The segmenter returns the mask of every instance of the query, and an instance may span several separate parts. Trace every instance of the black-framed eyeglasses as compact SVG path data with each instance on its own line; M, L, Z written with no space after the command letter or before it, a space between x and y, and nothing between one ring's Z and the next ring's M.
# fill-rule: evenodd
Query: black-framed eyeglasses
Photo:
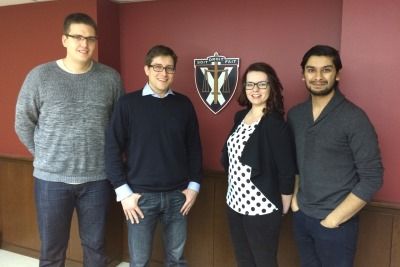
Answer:
M89 43L95 43L97 41L97 37L96 36L92 36L84 37L86 36L76 35L64 34L64 35L73 39L77 41L77 42L81 42L85 40Z
M254 82L248 82L244 83L244 84L246 90L251 90L256 86L260 89L267 89L269 86L269 82L267 81L260 81L256 83Z
M166 73L171 74L175 73L176 70L174 66L170 65L164 67L164 66L160 64L157 64L153 65L149 65L149 67L152 67L154 71L159 72L163 72L165 69Z

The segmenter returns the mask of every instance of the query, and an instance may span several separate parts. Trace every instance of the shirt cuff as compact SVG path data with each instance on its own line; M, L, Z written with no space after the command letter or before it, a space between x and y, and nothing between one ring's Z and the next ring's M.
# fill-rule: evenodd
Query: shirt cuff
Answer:
M132 190L131 189L128 184L123 184L125 185L120 186L117 188L115 190L117 196L116 201L119 202L133 194Z
M188 186L188 189L190 189L197 192L197 194L200 190L200 184L196 182L191 181Z

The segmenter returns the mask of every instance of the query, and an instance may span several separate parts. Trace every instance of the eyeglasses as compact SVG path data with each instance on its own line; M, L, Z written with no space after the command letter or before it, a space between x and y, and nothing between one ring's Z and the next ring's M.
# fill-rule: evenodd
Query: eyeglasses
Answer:
M267 89L269 86L269 82L265 81L261 81L256 83L252 82L248 82L244 83L244 86L246 90L251 90L256 86L260 89Z
M176 70L174 66L169 65L165 67L164 66L160 64L155 64L157 65L149 65L149 67L152 67L154 71L159 72L163 72L165 69L166 73L171 74L175 73Z
M81 42L85 40L89 43L95 43L97 41L97 37L96 36L92 36L84 37L86 36L77 35L63 34L66 36L74 39L75 41L80 42Z

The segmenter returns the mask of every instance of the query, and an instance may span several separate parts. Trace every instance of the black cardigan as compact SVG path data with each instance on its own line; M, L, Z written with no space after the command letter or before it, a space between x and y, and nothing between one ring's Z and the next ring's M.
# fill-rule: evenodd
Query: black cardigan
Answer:
M281 194L289 195L293 193L294 187L294 178L296 171L296 167L295 154L292 136L288 126L281 115L275 111L262 117L259 123L250 137L243 150L242 154L239 158L242 164L252 167L251 180L255 185L270 201L276 205L278 209L282 210ZM249 110L245 109L236 113L234 121L234 125L230 133L230 136L242 121ZM229 165L227 143L226 141L222 151L221 163L224 167L226 173L228 173Z

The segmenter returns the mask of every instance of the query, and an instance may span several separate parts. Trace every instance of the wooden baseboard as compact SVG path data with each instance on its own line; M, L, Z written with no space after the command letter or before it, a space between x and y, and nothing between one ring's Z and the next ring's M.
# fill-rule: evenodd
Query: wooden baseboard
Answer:
M5 242L1 243L1 249L13 252L19 254L38 259L40 255L39 251L28 248L26 248L16 245ZM66 266L71 267L82 267L82 262L69 259L67 259L66 262ZM115 260L110 260L107 265L109 267L114 267L118 265L122 261L118 260L114 259Z
M19 254L34 258L38 259L39 257L39 251L35 249L23 247L22 246L3 241L1 244L1 249L2 249L13 252Z

